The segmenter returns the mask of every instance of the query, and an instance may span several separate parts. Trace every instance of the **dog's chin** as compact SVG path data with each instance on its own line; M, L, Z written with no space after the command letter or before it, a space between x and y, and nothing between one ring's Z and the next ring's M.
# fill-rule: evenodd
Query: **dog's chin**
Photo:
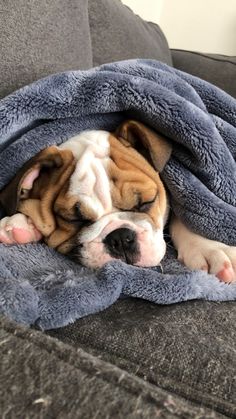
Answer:
M104 254L95 260L91 259L88 255L88 257L81 258L80 256L79 261L83 266L94 269L98 269L105 265L106 263L119 260L132 266L143 267L145 268L158 266L160 263L162 259L154 260L153 261L149 260L146 261L145 259L141 260L139 260L136 262L131 263L130 261L125 258L121 257L117 258L112 257L108 254Z
M145 252L143 253L139 252L135 254L128 254L121 256L117 257L111 256L108 252L104 251L104 247L101 243L101 247L100 250L97 242L94 249L90 242L89 251L86 248L87 246L80 245L76 246L69 252L69 256L77 263L79 263L84 266L93 269L99 269L108 262L117 261L119 260L132 266L143 267L154 267L159 265L163 258L165 254L166 250L166 244L163 239L163 241L158 247L149 249L149 252Z

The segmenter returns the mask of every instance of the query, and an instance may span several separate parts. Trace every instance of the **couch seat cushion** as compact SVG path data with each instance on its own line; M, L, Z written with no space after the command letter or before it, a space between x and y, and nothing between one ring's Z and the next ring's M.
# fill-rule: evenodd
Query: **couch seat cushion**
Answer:
M172 55L173 63L176 68L194 75L212 83L224 90L232 96L236 98L236 57L227 56L216 54L207 54L189 51L179 50L172 50Z
M236 414L235 398L236 390L235 372L236 368L236 307L235 303L216 303L199 301L182 303L170 306L158 306L144 301L132 299L125 299L119 301L104 312L82 319L67 327L49 332L52 336L76 346L81 346L95 355L145 379L151 383L201 405L213 408L218 412L234 418Z
M155 417L173 419L180 418L191 419L195 418L214 419L225 418L206 408L195 406L191 403L175 395L169 393L119 368L83 351L82 349L67 345L42 333L22 327L11 322L4 318L0 318L0 354L1 358L0 371L1 382L0 391L0 411L3 418L65 418L70 419L111 418L150 419Z

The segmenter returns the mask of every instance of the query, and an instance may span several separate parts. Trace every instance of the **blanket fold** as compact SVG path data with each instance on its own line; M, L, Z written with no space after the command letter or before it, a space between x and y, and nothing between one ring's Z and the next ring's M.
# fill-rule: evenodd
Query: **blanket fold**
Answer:
M153 60L130 60L106 65L85 72L75 71L53 75L23 88L0 101L0 189L6 185L25 161L44 148L53 144L59 145L70 137L86 129L97 129L114 130L123 119L132 118L142 121L171 139L173 144L173 154L161 175L170 193L171 208L192 230L207 237L232 245L236 244L236 101L218 88L206 82ZM25 324L36 324L43 328L60 327L77 318L102 310L117 300L122 293L128 296L143 298L159 304L167 304L199 298L214 300L236 300L236 285L221 284L217 279L202 272L190 272L177 262L172 254L168 254L163 263L163 273L158 269L142 269L115 262L107 265L100 272L95 273L78 266L41 244L8 247L0 245L1 276L0 285L0 311Z

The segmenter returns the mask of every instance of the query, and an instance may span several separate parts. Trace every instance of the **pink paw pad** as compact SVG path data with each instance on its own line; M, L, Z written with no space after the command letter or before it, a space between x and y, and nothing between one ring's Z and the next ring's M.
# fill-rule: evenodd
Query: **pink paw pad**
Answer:
M222 281L228 283L233 282L235 279L235 273L231 266L229 262L225 262L222 269L215 275Z
M15 242L19 244L25 244L31 242L33 239L32 232L30 232L22 228L18 228L14 227L12 230L12 237L13 237Z

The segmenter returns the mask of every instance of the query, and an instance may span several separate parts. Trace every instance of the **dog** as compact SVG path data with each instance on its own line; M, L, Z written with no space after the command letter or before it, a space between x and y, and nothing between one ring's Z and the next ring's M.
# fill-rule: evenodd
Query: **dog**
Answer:
M96 269L115 259L119 259L129 264L147 267L159 265L166 252L166 246L163 231L169 216L168 194L162 181L160 175L171 155L172 147L168 139L138 121L130 120L123 122L114 133L101 130L84 131L61 145L48 147L28 161L5 188L0 193L0 203L8 216L0 221L0 240L8 244L35 241L43 238L47 245L73 258L85 266ZM192 232L178 219L172 214L170 224L170 235L178 253L178 259L190 269L200 269L216 275L222 282L236 282L236 248L219 242L207 239ZM21 223L21 229L14 228L14 219Z

